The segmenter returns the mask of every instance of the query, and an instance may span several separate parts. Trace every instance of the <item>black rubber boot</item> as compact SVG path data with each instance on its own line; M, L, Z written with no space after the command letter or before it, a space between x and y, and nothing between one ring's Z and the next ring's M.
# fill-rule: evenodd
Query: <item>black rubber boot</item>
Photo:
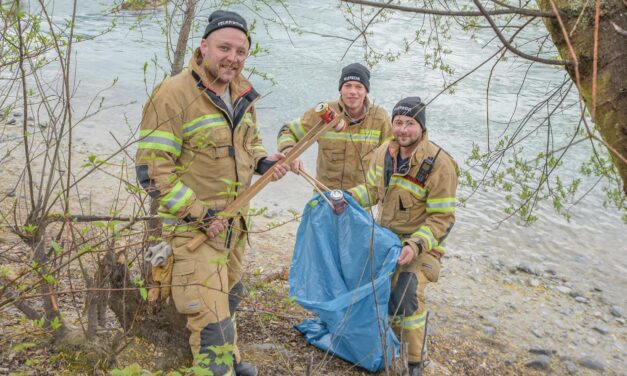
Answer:
M422 372L423 368L422 366L422 362L417 362L419 363L409 363L408 366L408 375L411 376L422 376Z
M245 362L241 362L239 363L235 363L234 366L235 375L238 376L256 376L258 375L258 371L256 367L256 366L251 363Z

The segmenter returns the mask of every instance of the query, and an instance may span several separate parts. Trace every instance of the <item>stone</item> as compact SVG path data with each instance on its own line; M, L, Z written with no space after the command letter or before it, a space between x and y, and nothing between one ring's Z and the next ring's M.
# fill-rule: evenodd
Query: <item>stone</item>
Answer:
M564 294L570 294L571 290L570 288L566 286L561 285L554 288L556 289L556 290Z
M608 334L609 333L609 329L607 327L600 325L594 325L592 329L604 335Z
M571 375L575 375L578 373L578 369L574 362L570 361L572 360L568 360L564 362L564 363L569 374Z
M21 117L22 115L22 113L17 111L16 111L12 113L12 116L15 117Z
M542 338L543 336L543 334L541 330L536 328L532 328L534 329L531 329L531 333L536 337L538 338Z
M17 122L15 118L11 118L13 119L9 119L6 123L8 125L15 125Z
M580 303L586 303L587 301L588 300L584 297L582 296L578 296L575 298L575 302L576 301Z
M503 279L503 283L507 284L511 284L509 285L513 284L513 282L512 278L508 277L506 277Z
M529 285L532 287L538 287L540 285L540 281L537 279L533 278L529 280Z
M533 354L550 356L556 353L556 351L551 349L541 348L537 348L533 347L528 350L528 351Z
M603 363L597 359L590 357L584 357L579 360L579 364L583 367L594 370L603 372L605 368Z
M519 271L529 274L531 274L536 275L537 273L536 269L531 265L525 262L522 262L516 266L516 270Z
M544 355L538 355L533 359L525 364L526 367L535 369L544 370L550 370L550 359L548 356Z
M594 337L589 336L587 337L586 338L586 342L593 346L595 346L599 343L598 342Z
M610 313L614 316L619 318L624 316L624 312L622 308L621 307L617 305L613 305L610 309Z
M493 327L489 326L485 326L483 329L485 335L489 336L490 337L494 337L496 334L496 329Z

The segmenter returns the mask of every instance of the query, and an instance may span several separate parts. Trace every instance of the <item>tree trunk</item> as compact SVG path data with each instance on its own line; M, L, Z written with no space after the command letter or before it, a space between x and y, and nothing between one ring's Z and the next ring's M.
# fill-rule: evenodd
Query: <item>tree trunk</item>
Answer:
M596 112L592 108L592 96L595 16L594 1L553 0L559 10L566 29L569 33L577 25L574 34L569 36L579 64L580 84L579 91L589 112L595 114L594 121L604 141L617 151L623 158L627 158L627 38L615 29L615 25L623 30L627 29L627 4L622 0L602 0L599 26L596 95ZM544 18L544 22L563 59L572 60L566 40L557 19ZM617 155L611 154L615 165L623 182L623 191L627 196L627 165ZM552 13L551 1L547 0L538 0L540 10ZM576 81L574 66L570 66L566 69L575 83ZM582 12L582 7L587 4L581 20L577 20Z
M130 273L122 256L117 257L112 251L108 251L104 261L106 267L109 271L109 275L112 291L109 298L109 306L128 335L138 336L160 348L167 347L163 353L163 357L157 360L157 366L162 369L176 368L184 362L190 364L192 357L188 340L190 333L186 327L186 317L177 312L171 299L166 302L159 301L156 306L150 305L142 299L137 290L116 290L135 286L132 282Z
M183 67L188 38L195 13L196 0L186 0L186 4L183 21L179 34L172 64L171 77L181 72Z

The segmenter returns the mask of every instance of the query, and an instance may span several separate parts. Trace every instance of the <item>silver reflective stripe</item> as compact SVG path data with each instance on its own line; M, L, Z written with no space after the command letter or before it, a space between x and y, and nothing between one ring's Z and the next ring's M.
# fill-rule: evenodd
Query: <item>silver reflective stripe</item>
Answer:
M165 203L166 207L171 210L183 197L187 192L189 189L188 187L183 185L183 186L180 191L176 193L174 197L173 197Z
M214 123L218 123L225 122L225 119L222 117L218 117L216 118L212 118L206 119L197 123L193 125L188 128L184 129L184 133L185 135L189 134L193 132L200 127Z

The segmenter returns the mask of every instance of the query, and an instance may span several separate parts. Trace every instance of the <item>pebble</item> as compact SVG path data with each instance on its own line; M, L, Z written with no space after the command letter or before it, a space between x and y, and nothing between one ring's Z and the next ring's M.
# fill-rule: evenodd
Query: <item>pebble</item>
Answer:
M544 355L539 355L533 359L525 364L526 367L531 368L543 370L549 370L550 368L550 359L548 356Z
M541 348L530 348L528 351L533 354L550 356L556 353L556 351L551 349Z
M537 279L534 278L529 280L529 285L533 287L538 287L540 285L540 281Z
M609 333L609 329L607 327L599 325L594 325L592 329L604 335L608 334Z
M567 370L570 375L575 375L578 373L578 369L577 367L572 361L568 360L564 362L565 363Z
M266 210L263 215L265 218L272 219L277 217L278 215L279 214L275 211L271 210Z
M534 329L531 329L531 333L538 338L542 338L543 336L543 334L541 330L536 328L532 328Z
M556 290L564 294L570 294L571 290L570 288L566 286L560 285L555 288Z
M513 284L513 282L512 278L508 277L506 277L503 279L503 283L508 284Z
M480 317L493 326L495 326L499 324L499 320L496 316L490 315L481 315Z
M516 266L516 270L519 271L529 274L533 274L533 275L537 274L537 272L535 268L531 265L525 262L522 262Z
M496 334L496 329L493 327L489 326L485 326L483 330L484 330L484 334L490 337L494 337Z
M596 339L592 337L586 337L586 342L593 346L596 346L598 343Z
M22 115L22 113L20 112L16 112L18 111L12 113L13 117L21 117Z
M604 371L605 368L602 362L596 359L589 357L584 357L579 360L579 364L583 367L594 370L600 371Z
M588 300L584 297L582 296L578 296L575 298L575 302L576 301L580 303L586 303L587 301Z
M17 123L16 119L14 118L11 119L6 122L7 125L13 125Z
M610 313L614 316L619 318L624 316L624 312L622 308L620 306L614 305L613 305L610 310Z

